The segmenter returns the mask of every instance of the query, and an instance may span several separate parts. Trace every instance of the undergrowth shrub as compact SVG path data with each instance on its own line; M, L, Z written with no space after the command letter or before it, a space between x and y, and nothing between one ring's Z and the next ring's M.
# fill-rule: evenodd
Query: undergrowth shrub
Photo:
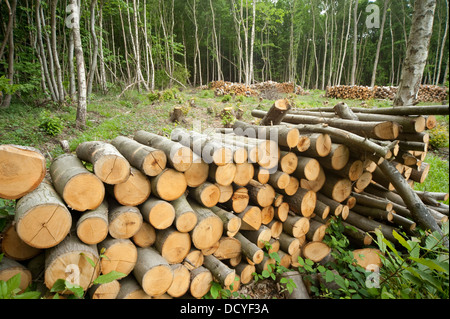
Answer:
M64 124L62 119L61 119L55 115L51 114L48 110L45 110L41 112L40 117L39 128L40 128L46 133L52 136L55 136L62 132L64 128Z

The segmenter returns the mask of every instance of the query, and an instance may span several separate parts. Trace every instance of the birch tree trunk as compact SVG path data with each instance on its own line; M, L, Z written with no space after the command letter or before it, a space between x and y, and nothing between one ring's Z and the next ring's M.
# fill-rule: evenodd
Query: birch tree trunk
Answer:
M56 22L56 9L58 0L52 0L51 7L51 31L52 41L51 46L54 63L55 67L56 75L56 82L58 93L58 101L63 102L65 98L65 94L63 84L62 73L60 64L59 59L57 47Z
M72 31L74 40L74 49L76 60L77 69L78 87L78 102L76 118L76 128L84 128L86 123L87 101L87 90L86 81L85 62L84 60L82 44L80 32L80 9L77 4L77 0L70 0L70 4L72 5L73 15Z
M415 104L417 97L428 55L428 51L433 25L434 13L436 5L436 0L417 0L414 5L414 10L405 59L402 68L402 73L398 90L393 102L393 106L406 106Z
M380 28L379 33L380 31L375 58L370 86L374 88L376 78L376 74L379 57L384 30L384 27L386 19L387 10L390 3L390 0L385 0L384 3L383 14Z
M91 0L90 11L90 31L93 43L92 61L89 70L88 82L87 91L87 96L88 100L92 92L92 88L96 69L97 69L98 44L98 41L97 36L95 30L95 9L97 2L97 0Z
M351 85L355 85L356 74L357 60L357 29L358 19L357 15L358 9L358 1L355 1L354 12L353 16L354 22L354 26L353 33L354 31L353 46L353 61L351 75Z
M8 29L9 33L5 36L8 38L9 45L8 56L8 72L7 77L9 80L9 84L12 86L14 78L14 38L13 36L15 13L17 5L17 0L13 0L10 6L9 19L8 24L12 27ZM9 107L11 101L12 95L7 94L2 101L0 106L5 108Z

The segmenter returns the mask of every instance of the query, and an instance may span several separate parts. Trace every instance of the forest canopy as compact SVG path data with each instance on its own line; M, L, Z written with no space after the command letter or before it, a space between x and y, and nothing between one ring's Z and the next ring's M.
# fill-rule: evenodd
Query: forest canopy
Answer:
M173 86L204 85L216 80L222 80L249 84L262 81L293 82L307 89L323 89L331 85L399 85L415 1L371 0L144 0L103 0L79 1L80 49L84 57L87 97L93 92L105 93L112 89L123 90L130 86L140 89L155 90ZM78 66L76 62L77 47L72 30L77 17L77 0L0 0L0 90L5 95L14 92L24 98L46 95L53 100L60 101L73 96L77 90ZM449 59L448 44L448 0L437 0L427 61L422 80L424 84L444 85L447 80Z

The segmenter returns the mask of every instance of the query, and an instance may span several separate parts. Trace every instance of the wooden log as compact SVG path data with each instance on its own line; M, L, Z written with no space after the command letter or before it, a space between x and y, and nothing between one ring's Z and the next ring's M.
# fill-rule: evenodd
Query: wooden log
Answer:
M285 189L288 185L290 181L290 177L289 174L286 173L278 170L271 174L270 175L269 179L268 184L279 189Z
M141 227L137 233L133 236L132 235L132 239L135 245L139 247L149 247L153 245L156 239L156 232L154 227L149 223L145 221L144 221Z
M116 184L124 182L128 179L130 172L130 164L128 161L112 144L100 141L87 141L79 144L76 149L76 154L80 160L92 163L94 174L102 181L107 184Z
M373 196L365 192L359 194L357 193L352 192L352 197L353 195L356 199L357 204L361 204L360 205L373 207L381 209L388 211L392 211L393 210L393 206L391 202L386 199L383 199L379 197Z
M177 230L181 232L189 232L194 228L197 223L197 216L187 200L187 199L184 193L180 197L170 203L172 204L175 213L174 220L175 218L174 225Z
M316 204L314 209L313 216L316 216L323 220L326 220L330 212L330 206L326 204L319 200L316 200Z
M29 269L28 269L23 265L17 261L4 256L3 257L0 263L0 281L3 281L5 283L11 278L16 275L20 274L20 282L18 288L20 289L20 293L25 291L27 287L31 284L32 280L32 275ZM7 288L5 285L5 289Z
M213 207L218 203L220 195L220 189L216 185L209 182L206 182L195 188L190 188L188 193L190 197L191 197L201 204L206 207Z
M171 285L173 280L173 271L168 263L160 254L157 250L151 247L147 247L145 248L137 248L138 256L136 264L133 270L133 273L136 279L141 286L145 293L153 297L161 295L167 292Z
M215 206L211 207L211 211L215 214L222 220L224 229L229 237L233 237L239 230L241 226L242 221L239 217L234 214L219 207Z
M193 153L191 149L179 143L159 135L141 130L140 130L135 133L134 138L137 142L163 151L166 155L168 164L177 171L182 172L186 171L191 165L193 160Z
M289 205L291 212L292 210L295 214L307 217L311 216L313 214L317 199L317 196L315 192L303 189L304 188L298 188L295 194L286 197L285 200Z
M138 232L142 225L143 221L143 217L140 211L137 207L131 206L123 206L113 202L114 201L109 201L108 224L108 231L110 236L114 238L121 238L123 239L130 238Z
M184 174L176 170L169 168L165 168L161 173L154 177L150 177L151 189L152 194L164 200L168 201L172 201L178 198L185 192L187 188L187 184L186 179Z
M45 158L41 152L36 148L9 144L0 145L0 164L1 168L0 173L0 198L9 199L18 199L37 188L38 186L44 179L46 174L46 162Z
M96 284L90 287L88 291L89 295L91 299L116 299L119 293L121 285L118 280L114 280L112 281L107 283L101 284Z
M284 172L288 174L293 174L295 171L297 167L298 163L298 159L297 155L293 152L281 151L280 155L279 168Z
M350 158L347 163L344 167L338 170L334 170L335 173L340 176L349 178L352 183L360 178L364 171L363 163L361 160L357 159Z
M272 221L274 217L274 207L272 206L266 206L261 209L261 223L265 225L266 225Z
M131 165L148 176L157 176L162 170L166 168L167 162L167 156L163 151L140 143L130 138L123 136L118 136L112 140L111 143L128 161Z
M286 299L311 299L305 286L304 282L300 273L296 271L289 271L289 272L282 273L281 278L287 278L288 280L292 280L292 281L295 285L295 287L291 293L287 290L283 292L284 295ZM277 280L280 281L281 279Z
M103 182L95 175L86 169L79 158L71 154L63 154L54 159L51 164L49 169L53 185L55 189L69 207L75 210L83 212L83 211L96 209L103 201L105 194L105 188Z
M278 238L281 233L283 229L283 224L281 221L273 219L271 222L266 225L270 230L271 231L272 239L270 240ZM272 245L272 242L271 243Z
M167 294L174 298L178 298L183 296L189 291L190 281L190 272L187 267L182 264L173 264L171 266L173 273L173 281L171 285L167 291Z
M254 125L240 121L235 121L233 125L234 131L235 134L245 136L256 137L260 139L266 139L277 140L277 142L280 146L284 146L289 148L293 148L297 146L300 140L300 135L298 130L289 128L283 125L272 126L268 126Z
M195 298L199 299L206 295L209 291L212 285L213 280L213 276L210 270L203 266L194 269L190 271L191 276L190 279L191 284L189 290L190 294Z
M237 265L234 268L236 272L236 273L240 278L242 284L249 284L253 279L253 274L257 268L253 265L251 265L245 262L242 262Z
M311 147L311 141L309 136L305 134L301 134L300 136L299 134L299 141L297 144L297 151L301 153L301 152L305 152L307 150Z
M362 191L371 183L373 175L372 173L368 171L364 171L359 178L355 181L354 188L360 191Z
M227 208L227 209L236 213L240 213L244 211L247 207L249 203L250 198L248 193L248 189L245 187L233 187L234 191L232 196L229 200L224 203L220 205Z
M279 237L280 247L281 251L286 251L288 254L293 255L300 250L300 243L299 239L295 237L284 232L282 232Z
M303 235L307 235L306 234L309 230L310 226L310 222L308 218L296 215L294 216L289 215L286 220L283 224L283 231L289 235L294 236L292 237L298 238Z
M288 215L289 211L289 205L287 202L283 202L280 206L274 208L274 218L275 218L280 221L283 222L285 221Z
M208 163L205 162L201 157L194 153L193 154L193 160L191 165L188 169L184 171L184 175L186 179L187 187L198 187L208 179L209 167Z
M92 285L92 278L97 278L100 273L100 267L98 263L99 257L96 245L88 245L81 242L75 234L65 236L65 239L57 245L51 248L46 250L45 261L45 265L44 282L47 288L50 290L58 279L64 279L73 284L76 284L86 290ZM95 268L90 264L87 258L93 261L96 266Z
M176 141L185 146L190 148L193 152L200 156L207 164L214 163L219 166L224 165L233 161L233 153L232 149L227 147L227 145L219 142L208 136L204 134L193 131L188 131L184 129L180 128L175 128L172 132L171 137L172 141Z
M259 229L254 231L252 230L241 230L240 233L245 237L262 249L268 244L271 238L272 234L271 229L264 225L259 228Z
M262 207L266 207L267 206L272 205L275 197L275 190L271 185L267 184L262 184L252 179L246 186L249 192L250 201Z
M220 240L219 241L219 246L218 248L212 255L216 258L220 260L229 259L238 257L241 253L241 245L240 241L235 238L232 237L222 236Z
M370 219L355 212L350 209L348 216L345 221L349 224L353 225L358 228L366 232L371 232L375 231L378 227L382 232L385 237L392 242L395 243L398 241L393 237L392 232L395 228L395 227L378 222Z
M219 200L218 203L224 203L231 199L232 196L234 192L232 184L224 186L217 183L214 184L219 188L220 192Z
M79 239L83 242L87 244L97 244L104 240L107 236L109 231L108 208L108 203L105 199L100 206L94 210L90 210L86 211L81 215L76 224L76 232Z
M253 179L261 183L262 184L267 184L270 177L270 173L268 169L263 168L256 164L254 164L254 174Z
M320 165L319 161L314 158L312 158L304 156L298 156L297 168L296 169L293 174L293 176L294 176L299 179L299 180L303 178L309 180L315 180L318 178L320 171Z
M191 239L189 233L183 233L178 231L172 226L167 228L156 232L156 239L154 245L154 247L169 264L177 264L182 262L185 258L189 252L191 248Z
M172 224L175 219L176 215L176 211L172 203L164 200L153 197L149 197L143 204L138 207L141 214L144 220L152 225L155 229L163 229L167 228Z
M40 249L49 248L59 244L68 234L72 225L72 218L70 213L66 206L49 181L43 180L38 187L18 200L15 207L14 221L17 234L23 242L32 247Z
M342 202L349 197L352 191L352 185L351 181L347 178L343 178L329 172L326 177L326 182L321 189L320 192L338 202Z
M420 169L415 169L414 167L411 171L410 179L414 181L419 183L423 183L427 177L431 166L430 164L426 162L422 162L419 168Z
M374 265L378 267L379 268L383 266L383 264L381 258L382 253L380 250L373 248L362 248L360 249L356 249L352 251L353 256L356 261L356 263L365 269L366 269L370 270L369 266L373 266Z
M120 280L120 289L116 299L151 299L153 298L149 295L145 293L141 286L138 282L133 275L129 275L124 278Z
M380 221L385 222L392 222L393 218L393 213L392 211L388 211L373 207L368 207L360 205L357 204L352 210L356 212L361 215Z
M293 196L298 190L300 186L300 184L299 179L291 175L290 178L290 180L288 186L283 190L277 189L280 193L289 196Z
M276 125L280 124L291 107L290 102L286 99L279 99L278 101L277 99L269 110L262 118L259 124L262 125ZM252 111L252 115L254 116L253 113Z
M222 236L223 232L223 223L221 219L208 208L202 206L194 201L188 201L196 214L197 214L197 225L189 233L191 237L193 245L198 249L205 249L210 247L217 243Z
M344 221L342 223L345 227L343 232L351 241L355 242L360 246L369 246L372 242L372 237L367 233L369 232L364 231L359 228Z
M355 113L366 113L377 114L400 115L445 115L449 114L449 105L432 105L430 106L416 106L392 107L374 108L352 107L351 106L351 110ZM304 110L319 112L330 112L335 111L331 108L318 107L320 108L316 108L306 109Z
M330 153L324 157L318 158L319 163L324 167L330 169L337 171L343 169L348 162L349 161L350 153L349 149L346 145L337 143L332 143Z
M240 186L244 186L248 184L253 177L254 175L254 168L253 164L246 162L242 163L236 163L236 170L235 175L233 181L233 183Z
M263 250L239 232L235 235L235 238L241 242L242 252L252 263L257 264L258 264L263 260L264 254Z
M184 119L184 115L181 107L179 106L175 106L172 111L170 115L169 121L172 122L181 123L185 121Z
M30 259L36 256L42 252L42 250L38 248L33 247L27 244L18 236L15 225L12 221L6 223L3 229L0 233L0 250L4 256L17 261L21 261Z
M317 202L320 202L330 207L330 213L336 216L338 216L342 213L343 207L344 205L334 200L319 192L317 194L316 192L317 198Z
M128 206L137 206L141 204L150 196L151 192L151 185L150 181L144 173L133 167L131 167L131 172L129 177L126 181L122 183L116 184L112 187L112 192L115 198L121 205ZM106 189L110 191L110 189L107 184Z
M315 262L319 262L321 261L329 255L331 251L331 248L326 244L322 242L311 241L311 242L306 243L302 248L302 254L304 258L309 259Z
M101 269L102 274L107 274L113 271L124 273L126 275L130 274L134 268L137 261L137 248L130 239L119 239L113 238L109 236L104 240L100 243L97 246L99 250L105 257L101 259L100 263Z
M210 163L209 173L209 177L211 181L212 182L220 184L225 186L230 185L233 181L235 177L236 173L236 164L232 163L230 163L220 166L218 166L213 163L211 165Z
M300 179L300 187L304 189L309 190L316 192L318 192L323 186L326 181L326 176L324 168L320 165L318 177L314 180L309 180L305 178Z
M204 259L204 255L203 255L201 250L196 249L191 246L191 249L185 258L183 262L183 265L190 270L192 270L199 267L203 264Z
M257 230L261 227L262 223L262 218L261 211L260 207L256 206L248 205L244 210L243 212L237 214L237 215L241 220L241 225L240 229L243 230Z
M304 133L303 131L302 135L307 136L310 142L310 147L302 151L301 150L301 155L317 158L318 157L323 157L329 154L331 150L331 146L332 142L331 138L329 134L317 133Z

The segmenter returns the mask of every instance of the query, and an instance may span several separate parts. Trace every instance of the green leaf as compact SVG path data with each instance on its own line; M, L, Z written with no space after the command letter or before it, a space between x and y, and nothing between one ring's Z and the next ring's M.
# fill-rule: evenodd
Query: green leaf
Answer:
M65 290L66 288L66 280L62 279L57 279L50 290L50 292L61 292Z
M28 291L30 292L25 292L21 294L14 296L14 299L39 299L41 293L37 291Z
M80 253L80 255L84 256L88 262L89 262L91 266L95 268L96 266L95 262L85 254L84 253Z
M399 234L394 230L393 229L392 233L395 239L397 239L399 243L409 251L411 251L411 247L405 239Z
M264 278L269 278L270 276L270 272L267 270L263 270L261 274Z
M448 274L448 269L443 268L443 267L434 261L429 259L412 257L410 257L408 258L431 269L446 273Z
M327 283L331 282L335 280L335 276L333 272L331 270L327 270L325 275L325 279Z
M8 289L6 282L2 280L0 280L0 299L5 299L9 298Z
M18 287L19 288L21 280L21 273L18 273L12 277L6 282L8 291L11 292L15 291Z
M124 277L127 275L125 274L114 270L106 274L98 276L93 282L93 284L105 284Z

